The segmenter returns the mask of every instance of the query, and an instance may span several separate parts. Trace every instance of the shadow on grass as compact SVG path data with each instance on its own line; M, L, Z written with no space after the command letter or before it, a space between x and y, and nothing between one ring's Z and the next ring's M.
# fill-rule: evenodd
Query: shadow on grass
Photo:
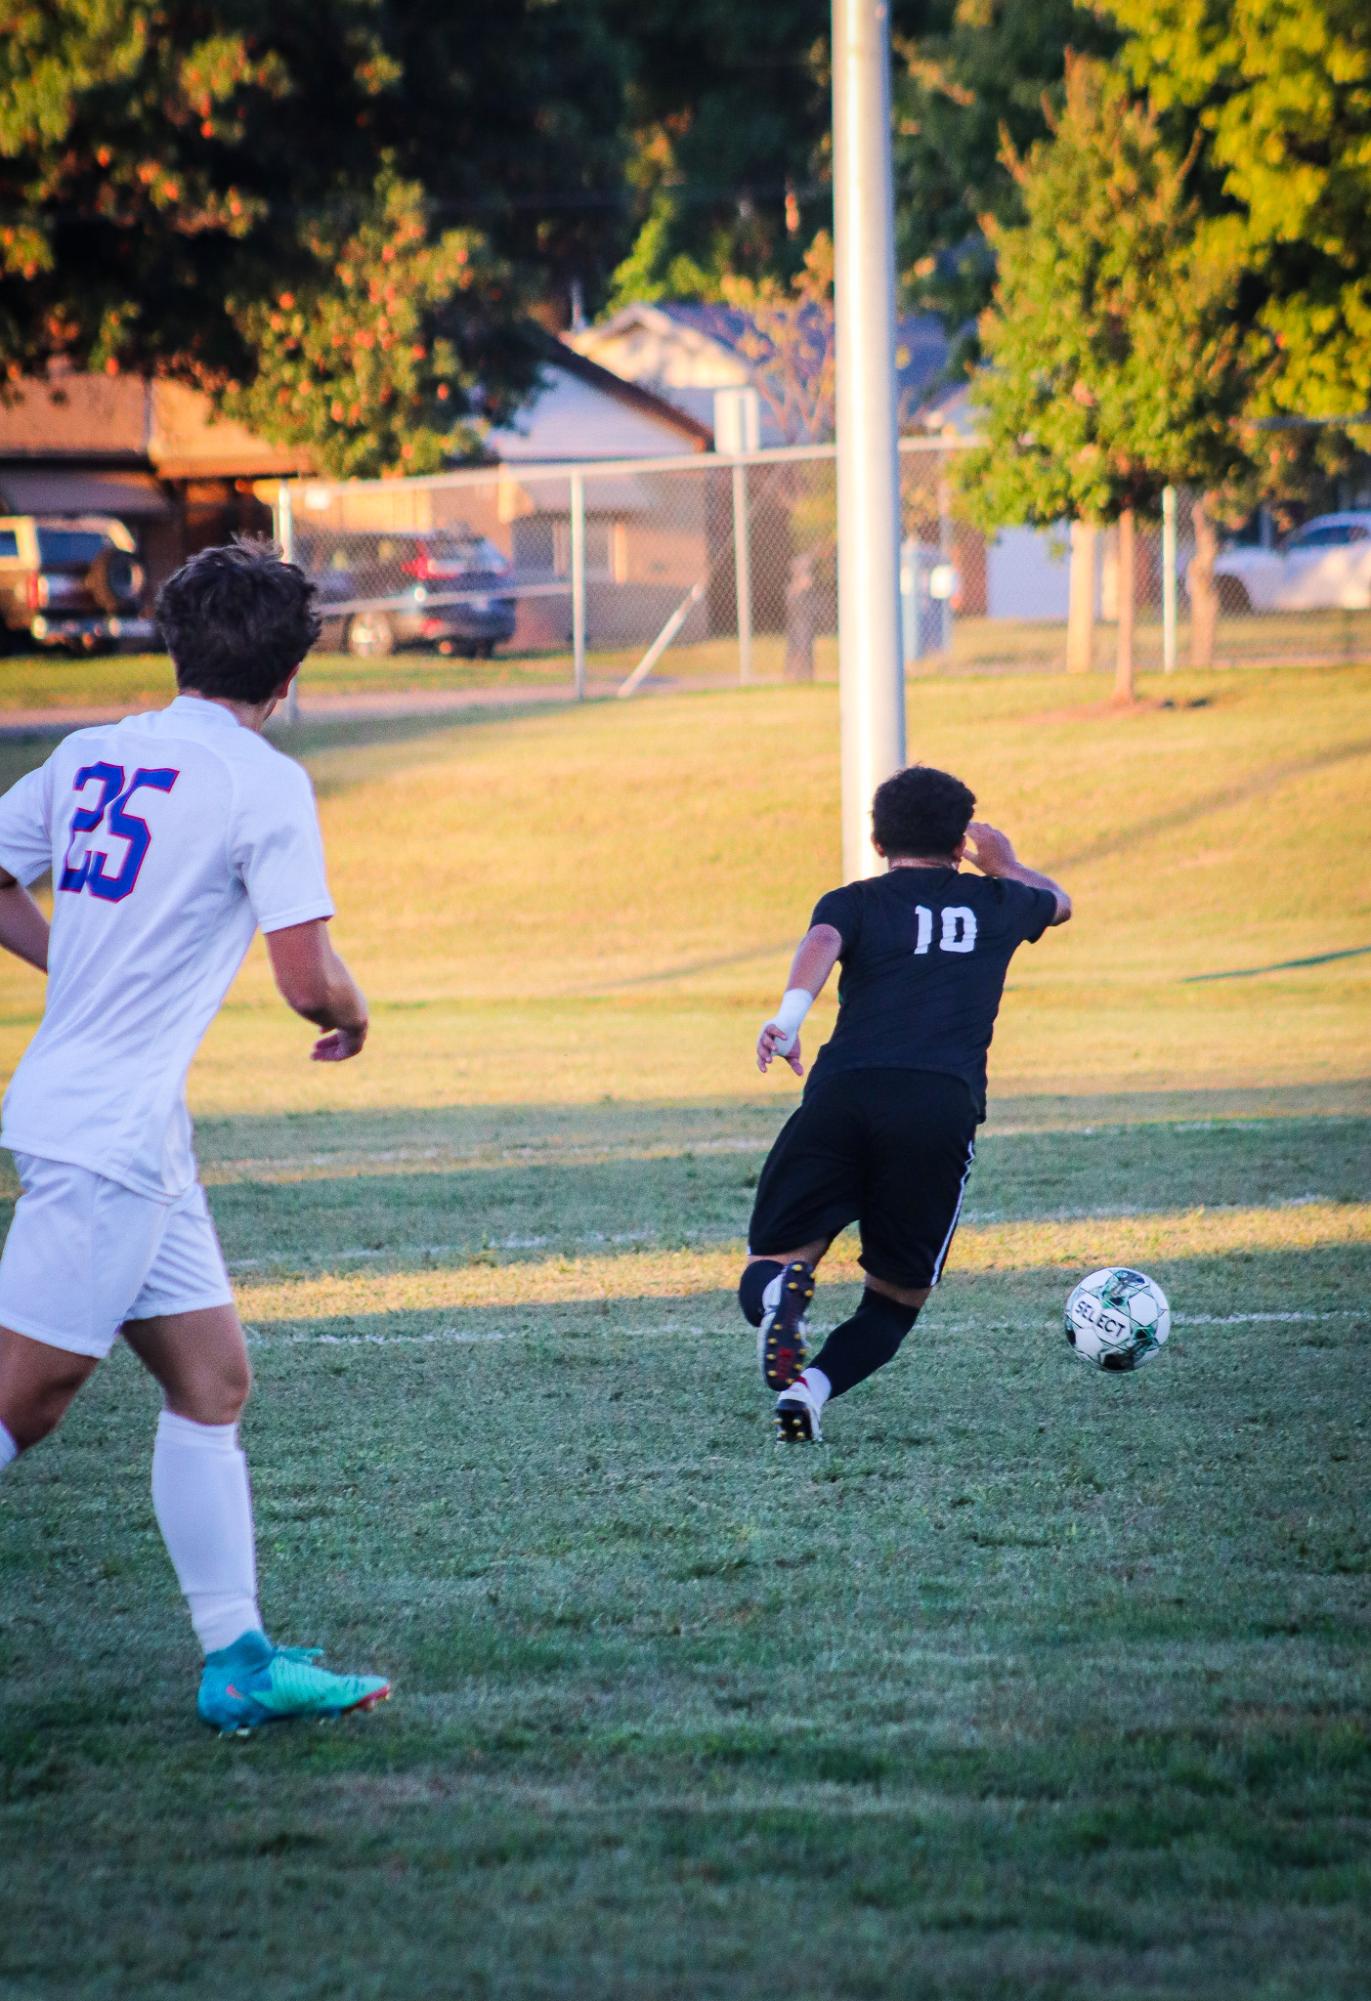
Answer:
M1162 834L1193 826L1209 814L1270 794L1286 783L1371 754L1371 738L1364 738L1299 757L1277 760L1207 794L1189 798L1183 804L1119 828L1053 858L1042 865L1049 874L1056 874L1123 853L1133 853L1141 843Z
M312 1270L338 1263L445 1265L479 1256L503 1264L527 1256L590 1251L603 1255L743 1240L764 1155L794 1099L775 1103L480 1107L224 1120L203 1127L201 1140L215 1215L231 1261ZM1205 1207L1280 1207L1361 1199L1371 1158L1371 1117L1345 1109L1320 1116L1318 1100L1345 1105L1345 1093L1289 1090L1003 1100L981 1140L966 1213L967 1222L1165 1214Z
M329 720L306 717L297 725L272 725L269 741L290 756L309 761L319 797L346 793L355 784L369 781L375 773L363 763L352 770L333 754L373 751L384 756L392 770L440 753L457 733L518 718L536 719L564 714L569 709L586 710L594 704L575 703L570 697L531 705L514 699L433 714ZM0 719L0 792L46 760L56 743L85 724L55 711L51 722L41 726L7 725ZM165 696L169 702L176 690L168 685Z

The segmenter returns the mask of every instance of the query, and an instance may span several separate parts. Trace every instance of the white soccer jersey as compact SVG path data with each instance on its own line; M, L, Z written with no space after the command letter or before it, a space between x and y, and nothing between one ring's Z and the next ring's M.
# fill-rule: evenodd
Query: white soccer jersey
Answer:
M213 701L181 695L164 710L75 732L0 800L0 864L26 885L51 870L54 900L45 1016L6 1093L0 1142L12 1150L74 1164L148 1195L177 1198L196 1178L184 1084L190 1063L249 947L255 927L267 932L332 915L312 789L305 771Z

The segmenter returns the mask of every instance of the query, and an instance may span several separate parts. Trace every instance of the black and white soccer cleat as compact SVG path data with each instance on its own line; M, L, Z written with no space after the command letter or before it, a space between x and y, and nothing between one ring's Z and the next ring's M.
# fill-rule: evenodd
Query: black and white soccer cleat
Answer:
M822 1408L802 1379L781 1392L777 1398L774 1415L775 1435L777 1443L822 1443L820 1412Z
M804 1368L807 1355L807 1311L815 1292L814 1268L799 1260L789 1263L767 1289L764 1299L765 1308L758 1334L758 1356L763 1382L771 1391L787 1390Z

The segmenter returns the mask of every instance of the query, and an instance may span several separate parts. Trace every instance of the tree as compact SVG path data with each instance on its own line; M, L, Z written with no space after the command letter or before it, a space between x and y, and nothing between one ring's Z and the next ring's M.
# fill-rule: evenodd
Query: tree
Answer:
M1116 695L1131 700L1133 685L1133 553L1137 512L1154 506L1166 484L1218 485L1245 457L1235 422L1251 390L1236 309L1239 275L1197 236L1198 211L1186 185L1190 163L1164 140L1154 112L1132 100L1119 76L1097 62L1077 58L1068 65L1065 104L1048 138L1010 162L1026 211L1021 226L988 229L1000 263L994 302L981 323L988 364L976 381L988 441L958 467L969 512L984 525L1072 520L1119 523L1119 606Z
M1100 7L1127 31L1123 62L1184 145L1201 140L1197 178L1210 252L1241 266L1262 378L1255 408L1330 421L1371 411L1371 18L1362 0L1099 0Z
M497 9L455 9L439 0L242 0L230 11L179 0L14 0L0 49L0 360L11 380L61 358L80 366L167 374L234 398L275 436L309 441L330 468L381 472L432 463L446 428L463 441L534 379L522 318L577 274L596 284L622 247L623 214L603 197L622 182L624 65L593 0L552 7L522 0ZM360 263L379 259L379 299Z
M533 381L535 362L527 330L498 309L509 285L508 272L492 258L482 238L451 230L430 241L419 188L385 173L377 183L375 209L359 226L344 233L321 225L308 238L314 267L269 300L229 301L236 324L255 360L249 380L226 385L225 407L267 438L307 444L320 469L337 477L364 476L379 469L418 474L438 470L455 455L480 448L477 419L512 413L519 389Z
M715 298L725 277L789 277L800 267L804 246L832 209L822 158L830 121L828 65L829 8L826 0L707 0L685 9L675 0L605 0L607 20L629 55L628 115L635 138L628 173L637 211L632 248L614 275L612 302L666 298Z
M898 259L910 305L939 313L951 330L964 331L990 301L995 261L983 229L986 216L1005 227L1023 219L1018 183L1006 167L1007 152L1020 154L1046 134L1049 111L1062 100L1066 52L1110 54L1120 39L1113 25L1076 0L933 0L933 4L896 9L893 64L894 160Z

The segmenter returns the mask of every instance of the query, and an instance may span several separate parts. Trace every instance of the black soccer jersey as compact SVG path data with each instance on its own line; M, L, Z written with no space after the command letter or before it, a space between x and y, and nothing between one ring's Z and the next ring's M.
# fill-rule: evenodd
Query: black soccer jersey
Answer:
M941 868L901 867L829 892L817 903L810 923L831 925L842 937L839 1013L834 1034L821 1050L809 1077L811 1086L843 1070L891 1066L954 1075L966 1082L979 1118L984 1118L987 1054L1010 960L1020 943L1037 941L1056 913L1053 893L1016 882Z

